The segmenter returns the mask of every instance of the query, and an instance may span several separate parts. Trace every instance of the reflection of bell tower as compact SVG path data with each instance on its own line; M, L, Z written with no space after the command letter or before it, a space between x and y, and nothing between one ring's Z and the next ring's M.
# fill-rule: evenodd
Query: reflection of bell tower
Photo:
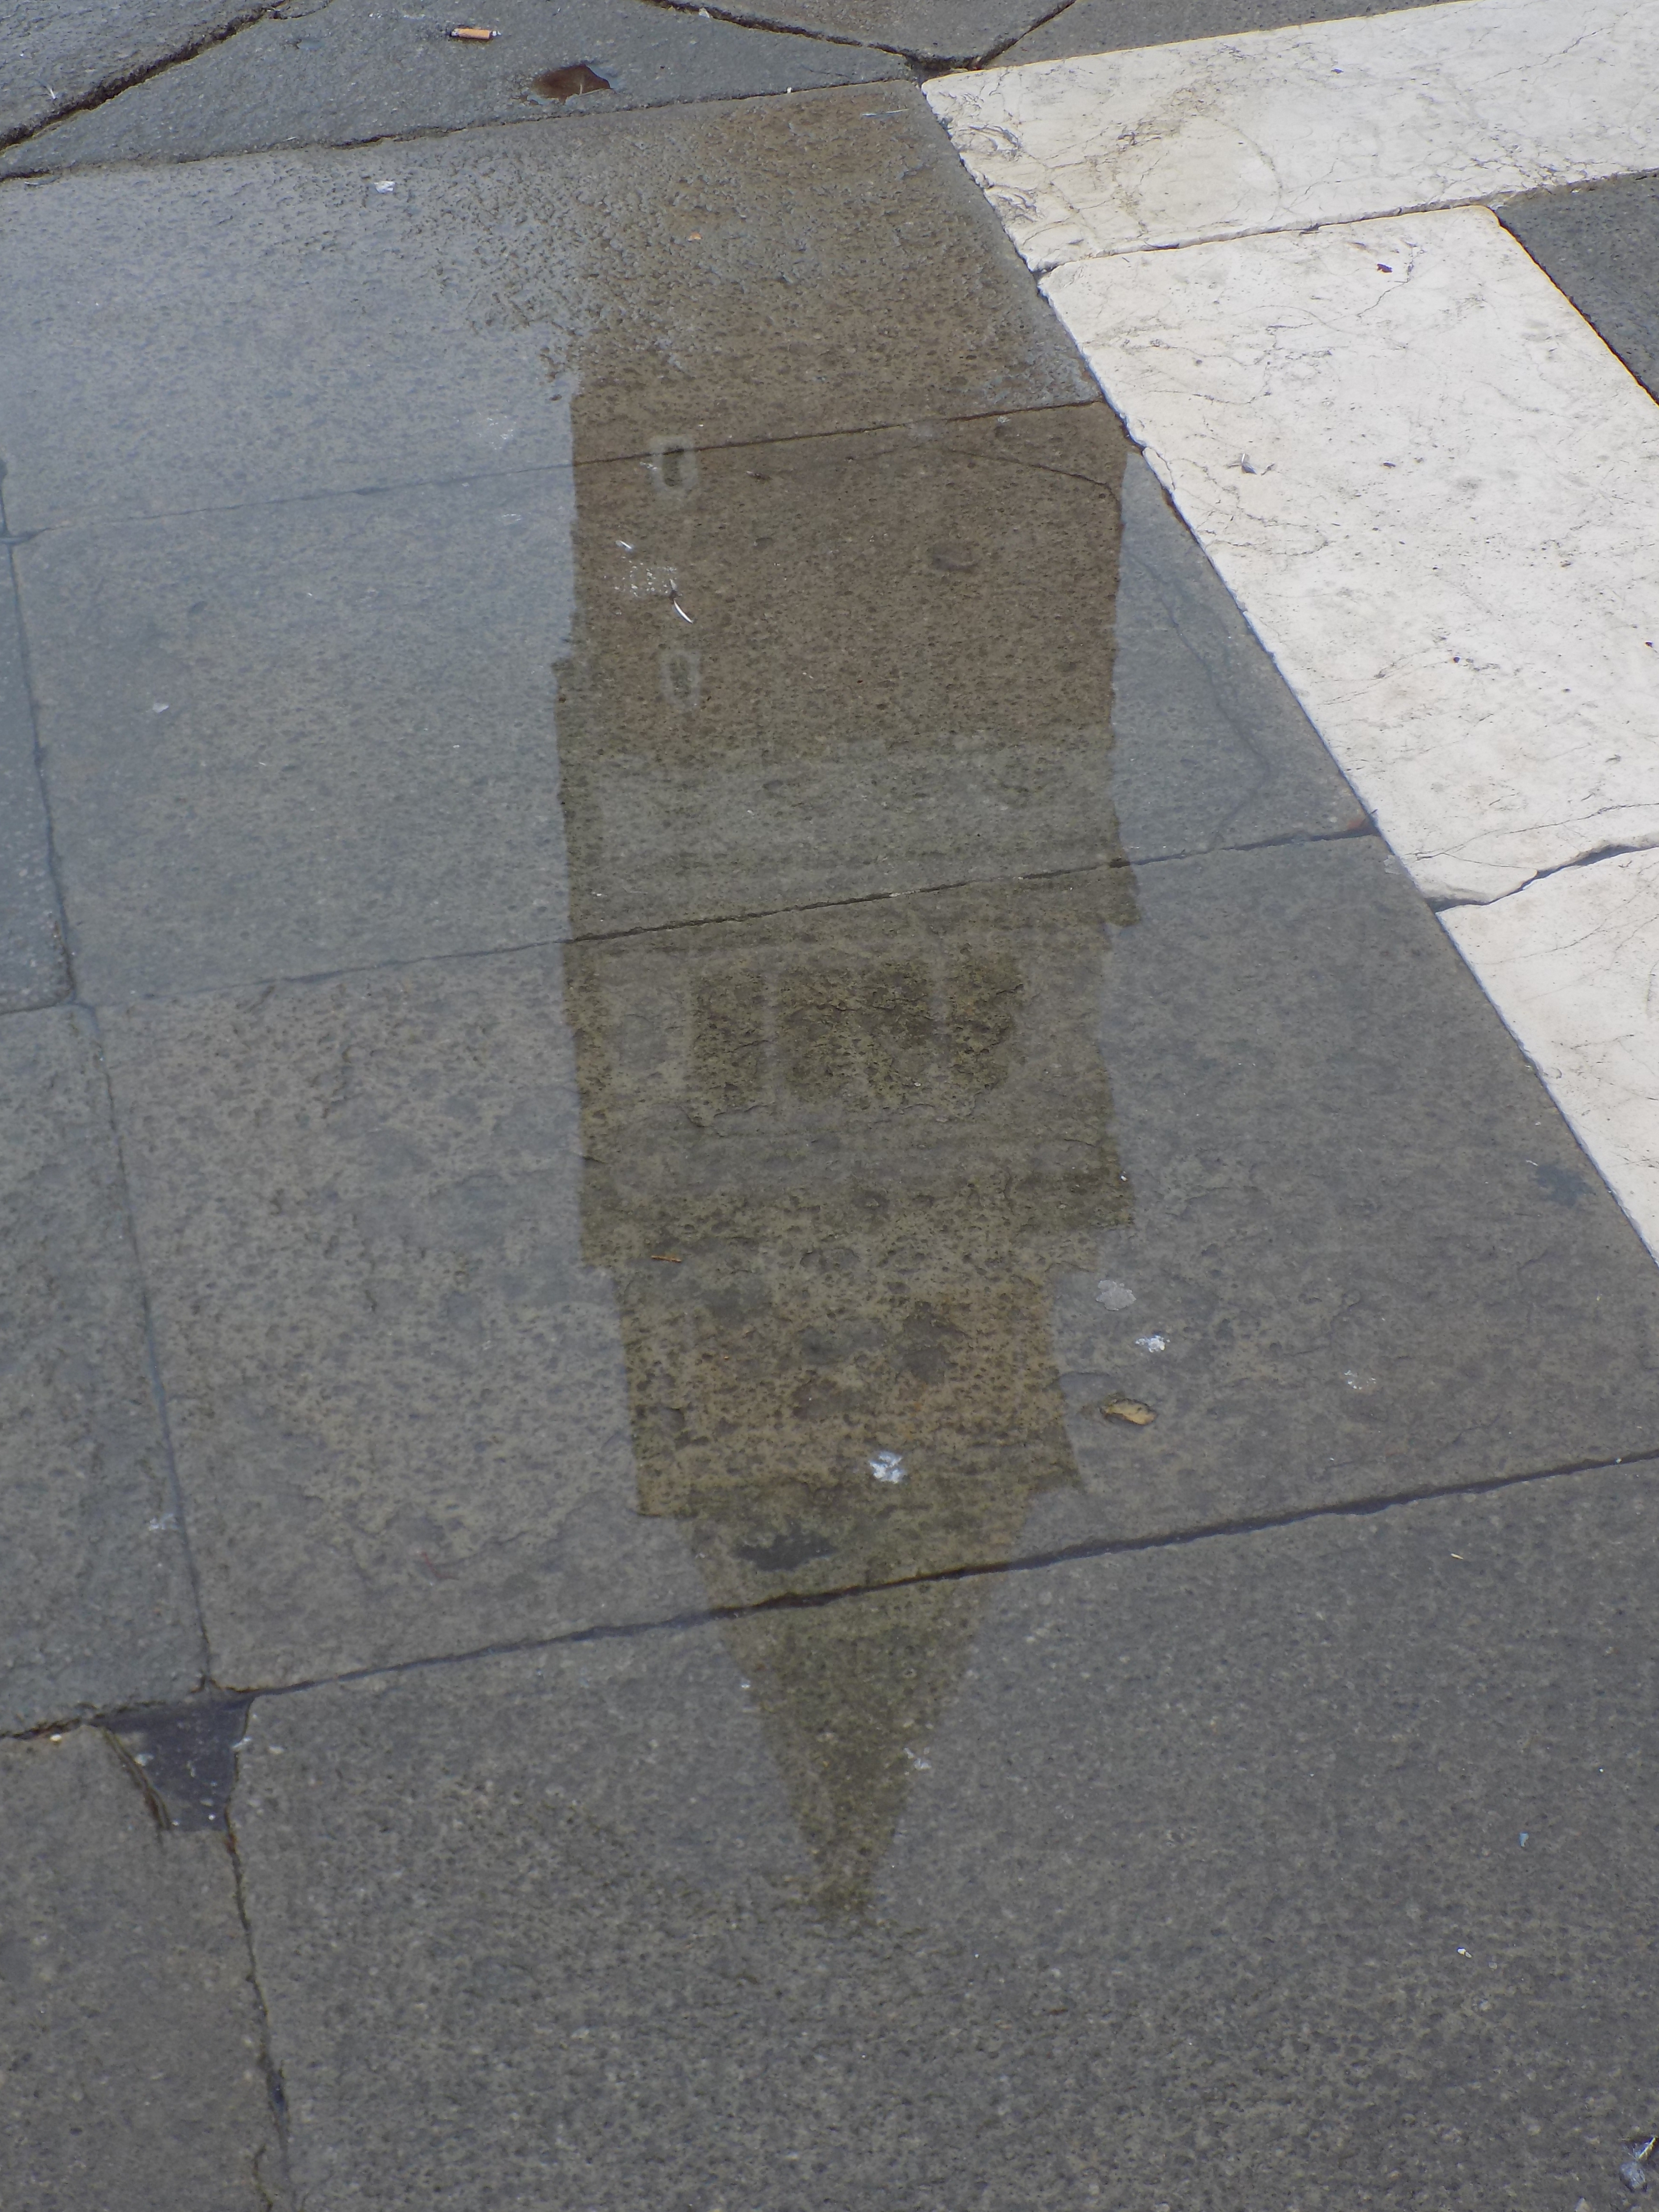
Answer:
M575 930L568 982L584 1116L584 1255L614 1275L621 1312L641 1510L683 1521L747 1676L830 1899L856 1901L893 1828L908 1771L965 1661L987 1582L933 1579L903 1597L751 1610L766 1599L937 1577L1007 1559L1034 1497L1075 1478L1048 1337L1049 1284L1057 1271L1091 1265L1102 1229L1126 1217L1097 1033L1105 922L1133 919L1106 788L1121 434L1104 409L701 453L668 438L646 460L584 465L578 472L578 632L558 717Z

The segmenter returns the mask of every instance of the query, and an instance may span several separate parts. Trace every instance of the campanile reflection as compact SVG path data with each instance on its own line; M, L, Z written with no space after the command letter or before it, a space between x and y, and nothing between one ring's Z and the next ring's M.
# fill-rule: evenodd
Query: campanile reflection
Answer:
M584 1256L612 1273L621 1313L641 1511L682 1522L717 1607L912 1581L903 1595L736 1613L726 1625L830 1901L856 1903L893 1829L907 1778L964 1662L988 1583L933 1578L1009 1558L1034 1498L1076 1477L1048 1336L1054 1276L1093 1264L1101 1231L1127 1218L1098 1029L1105 925L1134 918L1107 788L1121 434L1104 409L701 453L670 437L641 457L579 471L578 629L558 713L574 929L568 986L584 1115Z

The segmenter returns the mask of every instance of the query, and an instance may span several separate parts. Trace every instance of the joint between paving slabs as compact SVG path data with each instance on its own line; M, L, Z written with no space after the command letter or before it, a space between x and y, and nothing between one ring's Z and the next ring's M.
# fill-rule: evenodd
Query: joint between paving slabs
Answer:
M56 836L46 787L40 733L40 720L16 568L16 549L40 533L34 530L13 536L6 522L3 488L7 465L0 459L0 545L6 549L6 576L29 728L30 753L36 797L45 831L47 878L51 885L52 902L52 929L55 948L61 960L64 987L50 998L12 1011L33 1012L75 1000L76 982L73 958L69 939Z
M540 463L521 468L483 470L426 478L399 479L196 506L185 509L144 510L122 518L130 524L234 514L327 501L385 496L417 489L444 489L490 483L513 483L654 459L654 449L648 447L590 455L569 463ZM1029 416L1096 409L1104 404L1097 398L1035 403L961 415L902 417L815 431L804 430L773 437L715 441L698 450L706 453L761 453L833 440L860 438L941 424L946 428L987 422L1002 423ZM1001 465L1025 468L1091 486L1121 507L1115 485L1081 471L1059 469L1024 455L1006 453L987 456ZM53 532L74 527L70 521L52 523L7 538L0 509L0 544L20 546Z
M76 1000L92 1028L119 1185L122 1212L137 1276L141 1304L146 1376L156 1415L166 1470L167 1512L180 1546L195 1614L200 1668L199 1686L205 1687L212 1679L212 1659L199 1575L190 1536L185 1504L178 1468L166 1390L156 1343L153 1304L133 1208L123 1138L106 1065L96 1009Z
M702 0L648 0L660 12L682 16L703 15L738 27L808 40L817 43L848 47L857 50L890 53L910 63L921 76L978 64L979 57L942 62L890 41L840 34L814 27L775 20L763 13L723 5L706 6ZM1072 0L1061 0L1061 9ZM757 96L776 97L776 93Z
M785 1592L744 1605L716 1607L629 1622L599 1624L546 1637L525 1638L252 1687L233 1688L210 1682L185 1704L141 1705L41 1723L0 1735L0 1741L55 1741L82 1727L128 1733L208 1707L249 1713L258 1699L301 1694L316 1689L569 1647L691 1632L726 1622L785 1611L811 1611L926 1586L1046 1571L1062 1565L1186 1548L1190 1546L1270 1534L1313 1522L1366 1519L1444 1501L1477 1498L1552 1482L1659 1465L1659 1447L1638 1452L1287 1509L1274 1514L1243 1516L1133 1537L1091 1539L1003 1560L964 1562L951 1567L810 1593ZM239 1762L222 1801L225 1833L233 1834L232 1811ZM163 1832L182 1824L170 1817L162 1823Z
M358 975L387 974L508 958L568 945L600 944L815 913L829 913L901 899L918 899L1001 885L1066 880L1248 853L1379 838L1369 817L1362 817L1332 831L1290 831L1258 840L1196 847L1140 856L1113 858L1088 867L951 880L782 908L733 910L606 931L589 931L492 945L257 977L176 992L137 992L125 1004L166 998L173 1002L254 993L264 997L276 990L328 983ZM95 1006L77 995L66 1002L97 1018Z
M276 989L319 985L360 975L402 974L408 971L508 958L568 945L598 944L816 913L830 913L900 899L917 899L1006 884L1058 881L1255 852L1381 838L1370 817L1361 817L1333 831L1290 831L1259 840L1207 845L1140 856L1116 858L1085 868L954 880L784 908L734 910L609 931L588 931L493 945L246 979L173 993L136 992L131 1003L165 997L175 1002L252 993L266 996ZM52 1003L73 1006L96 1022L96 1006L75 994ZM12 1013L43 1011L38 1008L11 1009Z

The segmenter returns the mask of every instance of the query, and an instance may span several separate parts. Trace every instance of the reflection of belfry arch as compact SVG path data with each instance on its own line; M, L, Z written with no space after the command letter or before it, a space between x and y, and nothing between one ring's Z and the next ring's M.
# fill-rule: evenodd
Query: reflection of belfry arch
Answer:
M757 466L753 452L585 467L579 479L579 640L561 695L561 750L576 927L568 986L584 1115L583 1249L617 1284L641 1510L683 1521L747 1677L829 1897L855 1901L892 1832L907 1776L965 1661L986 1583L951 1573L1007 1559L1034 1498L1076 1478L1048 1336L1054 1275L1093 1263L1101 1230L1127 1216L1097 1029L1107 924L1133 919L1105 791L1121 437L1103 410L1076 410L1029 433L1061 450L1007 455L985 423L945 440L829 439ZM750 1609L770 1596L902 1582L917 1588L807 1608ZM886 629L849 656L844 626L878 605L906 642L890 653ZM998 644L1039 618L1058 642L1045 658ZM823 679L804 705L800 670Z

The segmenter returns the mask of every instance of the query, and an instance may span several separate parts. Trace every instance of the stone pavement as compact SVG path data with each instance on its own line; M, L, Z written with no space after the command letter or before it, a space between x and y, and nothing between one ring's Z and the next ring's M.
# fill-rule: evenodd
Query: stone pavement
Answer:
M0 615L0 1181L4 1208L0 2203L40 2211L981 2212L1614 2205L1629 2139L1659 2126L1653 2039L1658 1280L1624 1170L1557 1068L1541 1080L1470 920L1515 902L1435 899L1318 654L1348 617L1322 582L1308 619L1200 514L1182 447L1112 410L1131 327L1173 356L1191 320L1059 319L946 131L963 100L1024 100L1039 64L1262 27L1273 37L1131 64L1211 71L1224 98L1301 36L1379 38L1543 0L1460 0L1413 11L1173 0L822 0L759 11L504 0L472 48L420 9L292 0L258 11L18 14L11 44L64 97L9 88L0 202L0 490L13 589ZM1512 252L1642 446L1659 342L1659 190L1542 139L1540 191L1501 204ZM1652 802L1653 726L1631 691L1583 711ZM1469 365L1422 407L1450 480L1486 406ZM1241 242L1080 256L1088 284L1160 282L1186 252L1261 253ZM1453 496L1414 511L1405 567L1431 578L1463 542ZM1316 384L1274 467L1342 450ZM1654 0L1594 0L1600 12L1659 52ZM1541 439L1503 477L1517 514L1554 464ZM1589 552L1561 603L1611 605ZM1644 865L1637 846L1540 884Z

